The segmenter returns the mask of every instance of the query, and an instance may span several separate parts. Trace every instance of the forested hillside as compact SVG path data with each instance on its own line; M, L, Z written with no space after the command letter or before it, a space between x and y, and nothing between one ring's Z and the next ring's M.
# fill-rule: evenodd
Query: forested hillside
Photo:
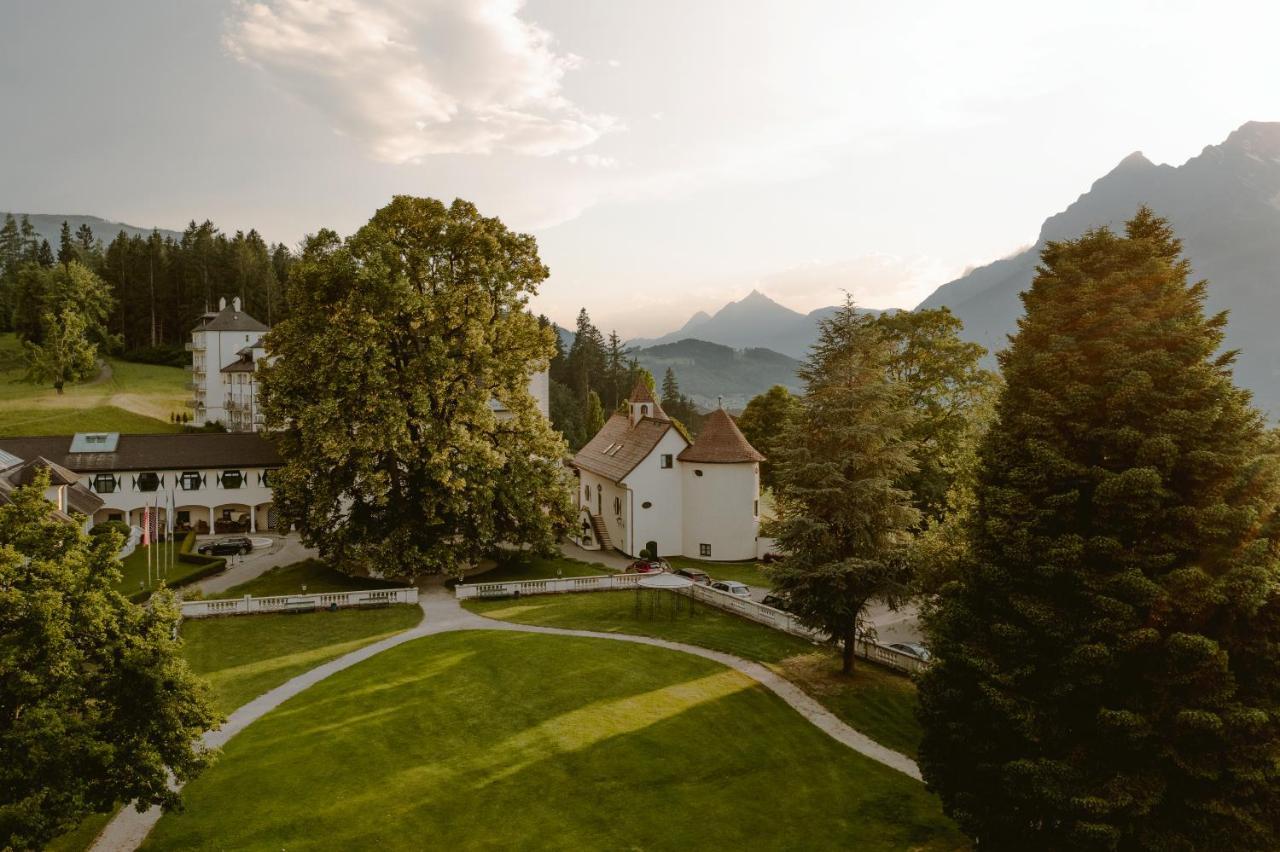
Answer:
M30 331L23 326L38 323L46 298L38 289L39 276L22 274L24 270L78 261L98 275L107 286L112 304L104 325L113 338L112 346L127 357L178 364L186 361L181 352L198 317L222 297L240 296L246 311L270 325L284 315L283 287L292 256L283 244L268 245L255 230L226 234L210 221L191 222L181 234L160 231L96 233L88 216L73 230L69 221L61 227L56 242L42 237L29 217L6 214L0 233L0 330Z

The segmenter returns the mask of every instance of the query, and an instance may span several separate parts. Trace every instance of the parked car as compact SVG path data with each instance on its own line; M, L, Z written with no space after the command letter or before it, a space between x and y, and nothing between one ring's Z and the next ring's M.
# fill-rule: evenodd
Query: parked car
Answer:
M682 576L700 585L711 585L712 579L706 572L696 568L683 567L674 571L677 575Z
M750 597L750 588L741 582L733 581L716 581L711 584L711 588L739 597L746 598Z
M909 655L926 662L931 660L931 654L926 647L918 643L894 643L889 646L890 648Z
M669 567L665 561L660 559L641 559L633 562L627 569L629 573L638 573L642 574L661 573L667 570Z
M250 553L253 549L252 541L245 537L233 537L205 543L197 547L197 552L203 555L223 556L228 555L242 555Z
M785 596L771 593L767 595L762 599L761 603L772 608L788 612L790 611L790 602Z

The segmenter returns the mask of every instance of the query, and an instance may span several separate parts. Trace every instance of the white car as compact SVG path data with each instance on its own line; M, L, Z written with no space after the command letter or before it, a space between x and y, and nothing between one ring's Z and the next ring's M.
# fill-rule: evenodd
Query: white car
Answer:
M711 588L739 597L746 598L750 597L750 588L741 582L733 581L716 581L711 584Z

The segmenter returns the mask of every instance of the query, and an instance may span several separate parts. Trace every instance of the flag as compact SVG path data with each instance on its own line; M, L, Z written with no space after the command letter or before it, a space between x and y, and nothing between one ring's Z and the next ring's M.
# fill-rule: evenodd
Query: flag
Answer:
M151 528L150 519L150 507L144 505L142 519L142 529L141 546L146 547L150 546L150 540L149 536Z

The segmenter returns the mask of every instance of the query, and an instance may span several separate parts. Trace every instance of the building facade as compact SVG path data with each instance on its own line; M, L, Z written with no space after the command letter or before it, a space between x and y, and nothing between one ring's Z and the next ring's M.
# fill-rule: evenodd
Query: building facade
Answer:
M219 422L235 433L258 431L263 424L258 406L256 372L259 362L267 357L261 338L270 328L242 311L238 296L228 305L226 298L220 300L218 312L205 313L192 333L192 341L186 346L192 353L191 405L196 423Z
M587 549L611 548L636 557L643 549L658 556L681 556L718 561L749 560L759 556L759 462L765 458L749 444L727 412L717 408L707 418L696 441L691 444L673 424L645 385L638 382L628 401L628 413L615 413L572 461L578 475L576 501L579 515L574 538Z
M69 508L89 515L90 524L115 519L138 527L147 506L158 512L161 527L167 527L169 506L173 507L175 529L203 533L280 531L272 500L270 476L283 463L273 447L261 435L250 433L201 433L146 435L122 435L114 433L82 433L72 436L0 438L0 450L15 458L52 463L63 479L72 477ZM93 499L75 498L81 490Z

